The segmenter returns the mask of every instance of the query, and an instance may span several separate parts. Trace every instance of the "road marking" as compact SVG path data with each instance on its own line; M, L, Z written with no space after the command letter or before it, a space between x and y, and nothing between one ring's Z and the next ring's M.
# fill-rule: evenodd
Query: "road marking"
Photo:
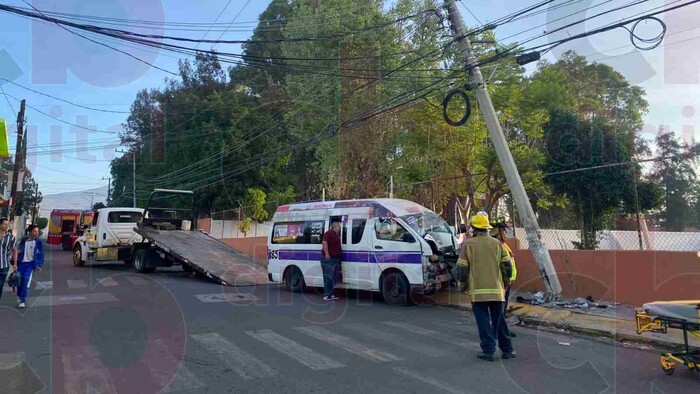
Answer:
M250 354L244 351L237 346L221 336L217 333L190 335L194 340L211 352L217 355L219 359L223 362L243 379L248 380L275 376L276 372L270 367L258 360Z
M422 382L434 388L442 391L448 393L459 394L470 393L462 388L459 389L444 383L439 380L426 376L424 376L419 373L415 371L406 369L402 367L397 366L393 366L392 369L396 372L404 376L412 378Z
M200 302L207 303L230 302L246 302L255 301L259 299L251 294L222 293L216 293L214 294L206 294L194 295Z
M372 349L361 343L355 341L350 338L336 334L325 328L312 326L306 327L296 327L295 330L308 335L314 338L340 348L346 351L376 362L382 362L399 361L403 359L392 354Z
M183 364L175 377L172 381L162 392L164 393L168 393L187 390L192 390L204 388L205 384L200 380L188 369L187 369Z
M126 278L132 285L138 286L145 285L147 282L147 280L138 276L132 275L126 276Z
M445 356L449 353L440 348L428 345L413 342L389 332L382 330L366 324L348 324L343 326L362 335L370 338L374 338L393 344L393 345L403 347L431 357L441 357Z
M64 374L64 388L66 393L75 393L86 392L89 386L94 392L98 392L102 394L116 393L117 391L109 376L108 369L101 367L102 363L89 346L69 349L65 349L61 359L63 364Z
M428 329L408 323L402 322L383 322L383 324L415 334L428 337L435 340L447 343L453 346L477 351L481 350L478 344L476 343L465 340L460 340L454 337L454 333L450 332L440 332Z
M0 369L10 369L19 366L23 362L24 358L24 352L18 352L16 353L4 353L0 354Z
M272 348L292 358L313 370L322 370L345 367L345 365L302 345L294 341L276 333L271 330L260 330L258 331L244 331L249 335L258 340L268 345Z
M104 278L99 280L98 283L103 286L106 287L115 287L120 285L112 278L110 277L106 277Z
M73 289L86 288L87 286L87 284L85 280L79 279L81 280L67 280L68 286L69 288Z
M39 288L46 289L52 289L53 285L53 281L38 281L36 282Z
M85 304L102 303L119 301L112 294L106 293L87 293L87 294L64 296L43 296L37 297L31 306L34 307L67 305Z

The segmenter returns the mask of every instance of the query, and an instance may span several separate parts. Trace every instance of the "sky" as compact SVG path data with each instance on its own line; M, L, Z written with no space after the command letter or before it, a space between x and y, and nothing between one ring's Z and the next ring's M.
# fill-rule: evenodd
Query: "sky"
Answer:
M168 74L124 55L71 34L53 24L26 19L0 11L0 77L40 92L87 106L114 111L128 111L139 89L161 87ZM644 137L651 139L661 123L688 141L700 137L700 51L695 50L700 42L700 3L661 17L668 28L662 47L648 51L640 51L631 46L629 32L619 29L568 44L545 56L552 63L566 50L573 49L589 59L613 66L633 83L645 89L650 108L645 118ZM79 108L0 80L0 86L9 95L27 100L27 122L29 127L28 166L44 194L84 190L106 185L109 174L109 161L118 155L118 131L128 115L123 113L103 113ZM229 23L236 20L222 37L230 40L250 38L255 21L268 4L268 0L69 0L33 0L33 5L41 10L87 15L166 22L166 27L178 22ZM497 39L504 43L521 41L575 20L627 4L630 0L558 0L553 3L554 9L496 28ZM472 27L498 18L537 1L481 1L463 0L459 7L466 25ZM635 14L673 3L678 4L679 0L648 0L637 6L569 28L552 38L561 38L595 28ZM114 41L108 44L155 64L159 68L177 72L178 55ZM9 97L12 109L0 92L0 118L7 119L12 153L16 139L15 114L20 103ZM654 37L661 29L657 22L641 22L636 34L643 37ZM205 32L166 31L162 33L201 38ZM65 124L36 111L42 111L59 119L100 131L90 131ZM215 49L240 53L239 45L217 45ZM20 0L6 0L4 4L29 7ZM217 40L221 31L211 31L205 37ZM526 45L547 43L546 37ZM590 7L591 9L557 21L561 18ZM536 65L530 64L527 71L532 72ZM568 2L566 8L556 6Z

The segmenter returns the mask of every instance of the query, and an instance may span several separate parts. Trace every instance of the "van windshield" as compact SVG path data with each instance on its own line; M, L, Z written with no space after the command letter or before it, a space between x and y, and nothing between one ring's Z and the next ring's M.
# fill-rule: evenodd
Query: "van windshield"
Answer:
M443 219L433 212L422 212L415 214L407 215L400 217L403 220L412 228L422 236L426 235L428 232L445 233L451 233L449 226Z

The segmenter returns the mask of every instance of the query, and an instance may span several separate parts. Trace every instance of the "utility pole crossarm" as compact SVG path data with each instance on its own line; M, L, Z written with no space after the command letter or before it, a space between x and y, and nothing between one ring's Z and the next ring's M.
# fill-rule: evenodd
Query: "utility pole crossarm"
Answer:
M487 90L480 70L473 56L470 42L458 8L454 0L445 0L445 6L447 10L451 28L458 40L462 53L463 60L470 75L471 82L474 86L474 91L500 163L504 171L507 182L512 194L527 234L527 239L548 293L554 296L560 295L562 289L548 250L541 242L539 226L508 145L492 102Z

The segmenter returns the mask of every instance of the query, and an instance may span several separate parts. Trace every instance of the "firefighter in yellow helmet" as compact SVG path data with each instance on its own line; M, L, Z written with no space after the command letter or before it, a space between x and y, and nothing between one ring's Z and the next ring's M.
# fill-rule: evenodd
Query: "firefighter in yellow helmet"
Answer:
M511 337L505 318L505 289L510 283L512 272L511 259L500 241L489 236L490 225L488 215L481 211L471 218L471 225L475 236L466 241L462 249L457 263L459 287L462 291L466 290L470 296L473 310L477 324L481 342L482 351L477 354L478 358L490 361L496 361L496 340L502 353L502 359L513 359L516 354L512 346Z

